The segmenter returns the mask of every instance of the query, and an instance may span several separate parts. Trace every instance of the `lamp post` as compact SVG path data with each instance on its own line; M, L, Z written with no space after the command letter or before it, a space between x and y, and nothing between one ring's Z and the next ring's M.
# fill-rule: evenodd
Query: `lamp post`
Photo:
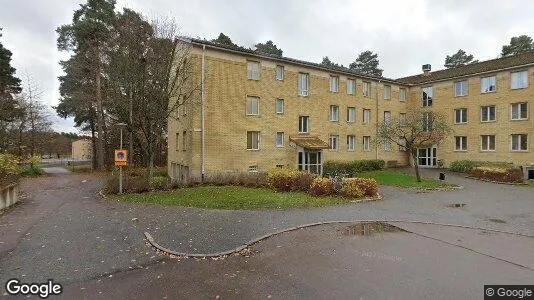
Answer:
M119 194L122 194L123 192L123 178L122 169L122 165L120 165L119 168ZM124 127L128 124L122 123L117 123L116 126L118 126L120 129L120 150L122 150L123 146L123 127Z

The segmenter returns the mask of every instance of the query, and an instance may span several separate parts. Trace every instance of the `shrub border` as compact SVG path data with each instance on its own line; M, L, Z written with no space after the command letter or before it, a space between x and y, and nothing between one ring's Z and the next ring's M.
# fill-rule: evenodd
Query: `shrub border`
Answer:
M528 185L528 183L524 183L508 182L494 181L486 179L469 176L465 176L465 178L481 181L498 184L513 185L519 186Z

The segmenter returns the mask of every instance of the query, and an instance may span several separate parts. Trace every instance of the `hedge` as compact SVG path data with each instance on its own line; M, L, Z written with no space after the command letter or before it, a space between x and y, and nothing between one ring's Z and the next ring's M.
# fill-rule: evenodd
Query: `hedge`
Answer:
M352 176L353 174L368 171L380 170L384 168L385 164L385 160L357 160L353 161L346 162L332 161L326 161L323 165L323 172L325 176L336 176L341 175Z

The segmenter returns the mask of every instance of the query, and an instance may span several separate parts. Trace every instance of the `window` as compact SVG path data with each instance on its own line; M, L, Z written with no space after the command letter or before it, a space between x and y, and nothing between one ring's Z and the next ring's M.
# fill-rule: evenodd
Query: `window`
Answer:
M352 123L356 121L356 108L354 107L348 107L347 110L347 122Z
M528 107L526 102L522 102L524 103L517 103L511 104L511 119L514 120L524 120L528 119Z
M339 139L339 135L330 135L329 138L329 142L330 150L338 150L339 144L338 145Z
M485 77L481 78L481 93L486 93L495 92L496 90L496 77L494 76L490 76L492 77Z
M363 139L363 150L366 151L370 151L370 136L364 136Z
M369 82L363 82L363 96L366 97L370 97L371 93L371 83Z
M481 150L484 151L495 151L495 135L481 135Z
M247 150L259 150L260 136L260 132L258 131L247 131Z
M352 95L356 94L355 93L355 81L352 79L348 79L347 82L347 94Z
M298 94L301 96L308 96L309 91L308 88L308 80L309 74L303 73L299 73L298 82Z
M247 97L247 102L246 111L247 115L259 115L259 98L257 97Z
M465 136L455 136L455 150L458 151L466 151L467 149L467 137Z
M308 133L309 131L309 116L299 116L299 133Z
M527 134L512 134L511 137L511 145L512 151L527 151L528 149Z
M188 143L187 136L187 131L183 131L182 136L182 150L185 151L187 150Z
M389 100L391 97L391 86L387 85L384 85L384 98L385 100Z
M433 127L433 116L429 113L425 113L423 117L422 124L422 130L425 131L432 131Z
M455 96L457 97L464 96L468 95L468 84L467 80L463 80L465 81L459 81L454 83L455 91Z
M402 137L399 137L398 143L399 145L399 151L407 151L407 150L406 146L407 142L406 138Z
M391 112L389 111L384 111L384 124L390 124L391 120Z
M348 151L354 151L355 149L355 136L353 135L348 135L347 138L347 147Z
M467 123L468 119L467 112L467 108L462 108L458 109L455 109L455 124L462 124Z
M277 132L276 135L276 147L284 147L284 132Z
M481 109L481 122L486 122L495 121L496 116L495 112L495 106L482 106Z
M399 124L403 126L406 125L407 118L406 113L400 113L399 116Z
M248 167L248 171L251 173L258 173L258 167L257 165L253 165Z
M276 80L284 80L284 66L278 65L276 67Z
M175 135L175 147L176 149L174 150L179 151L180 147L180 135L181 134L177 133Z
M391 145L391 144L390 140L386 139L384 141L384 151L390 151Z
M278 164L277 163L276 168L279 168L281 169L285 166L283 164Z
M276 99L275 110L276 110L276 114L284 114L284 100L282 99Z
M337 76L330 76L330 92L338 92L339 90L339 77Z
M511 89L519 89L526 88L528 85L528 75L527 71L522 71L520 72L512 72L511 75Z
M399 101L405 101L406 99L406 89L404 88L400 88L399 93Z
M334 105L330 105L330 121L334 121L335 122L339 121L339 106Z
M249 61L247 63L247 71L248 79L253 80L259 80L260 78L260 64L259 62Z
M423 88L422 89L422 105L423 107L427 107L432 106L433 98L433 88L431 87L425 87Z
M370 118L371 112L370 114L370 109L364 109L363 112L363 123L365 124L369 124L370 122Z

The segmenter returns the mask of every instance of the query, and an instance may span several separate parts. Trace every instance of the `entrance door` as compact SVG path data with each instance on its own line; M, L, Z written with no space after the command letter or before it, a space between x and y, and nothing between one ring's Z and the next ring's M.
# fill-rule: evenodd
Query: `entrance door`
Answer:
M322 175L322 151L311 151L303 150L298 152L298 169L307 171L313 174Z
M435 167L437 164L437 149L434 145L434 147L428 148L424 148L418 149L418 165L424 167Z

